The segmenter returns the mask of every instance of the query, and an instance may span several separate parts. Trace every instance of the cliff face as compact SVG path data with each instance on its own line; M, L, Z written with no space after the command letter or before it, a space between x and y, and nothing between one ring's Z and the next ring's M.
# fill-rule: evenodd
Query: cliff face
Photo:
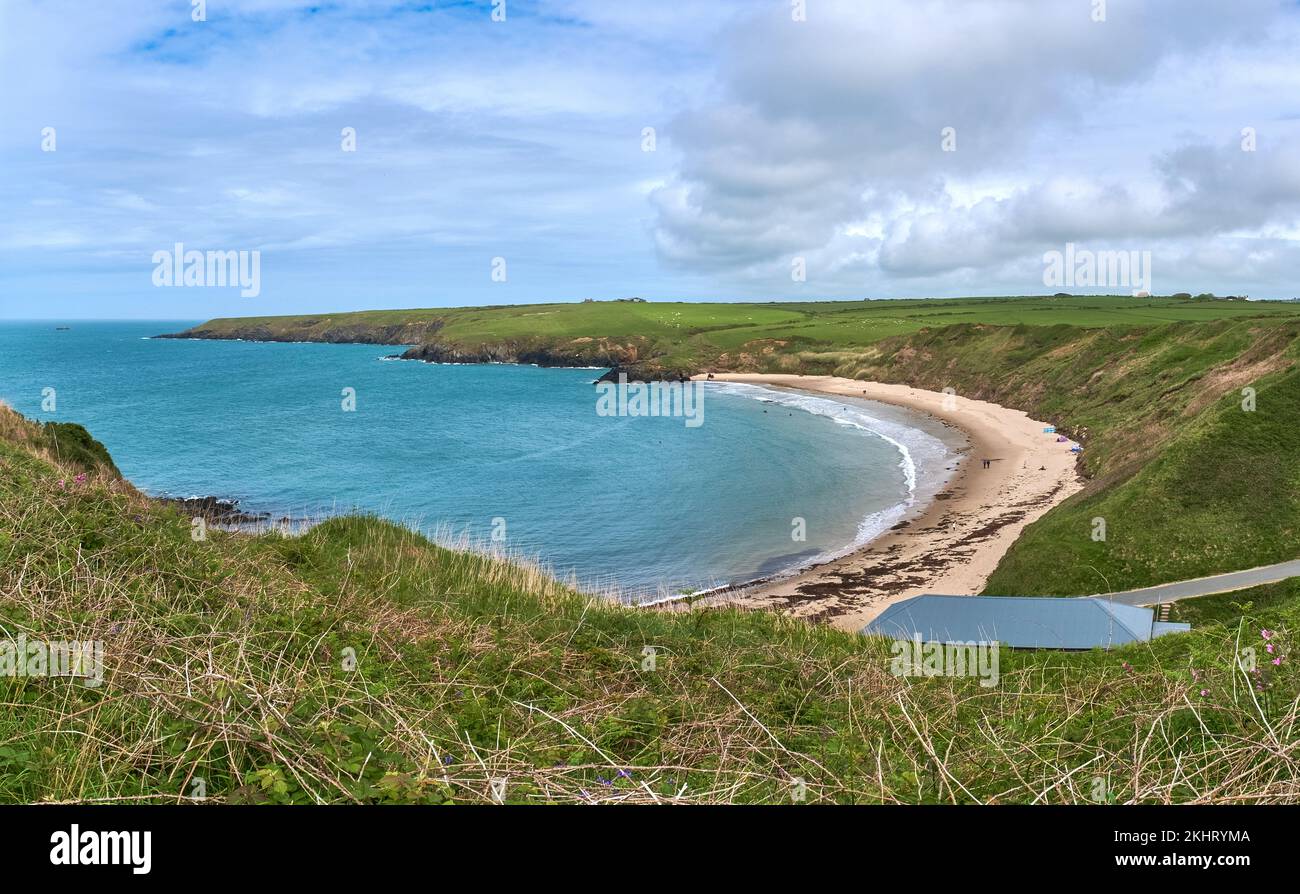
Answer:
M71 471L88 473L107 479L120 479L121 475L106 447L79 424L64 422L40 422L27 419L0 402L0 442L8 441L29 451L60 463Z
M552 344L537 340L515 341L468 346L437 340L433 340L409 349L401 355L402 359L411 359L437 363L508 363L535 364L541 366L609 366L636 362L639 355L638 345L614 345L605 340L576 344L571 342Z
M394 345L418 344L434 337L444 324L441 319L387 325L320 318L295 318L273 323L250 322L246 324L220 325L222 321L212 321L182 332L155 336L159 338L293 342L348 343Z
M559 337L537 336L488 340L447 338L442 332L446 322L441 318L395 323L351 319L343 318L269 318L257 320L213 320L182 332L156 336L162 338L401 345L414 345L395 357L434 363L487 363L532 364L544 367L608 367L613 375L625 372L630 380L676 379L696 371L691 364L664 362L651 340L642 336L616 337Z

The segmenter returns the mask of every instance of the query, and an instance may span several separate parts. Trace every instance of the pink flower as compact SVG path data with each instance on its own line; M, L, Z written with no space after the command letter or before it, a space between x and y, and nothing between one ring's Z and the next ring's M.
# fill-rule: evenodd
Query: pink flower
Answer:
M78 484L83 484L87 481L87 476L84 472L76 476L74 480Z
M66 489L66 484L64 479L60 479L58 483L60 489Z
M1200 696L1204 697L1208 696L1209 692L1208 689L1202 689L1200 692Z
M1267 639L1271 639L1273 632L1267 629L1262 629L1261 634L1262 638Z
M1280 656L1273 659L1272 663L1276 666L1280 666L1282 662L1282 657Z
M1266 645L1266 651L1271 654L1273 653L1275 649L1274 644L1270 643Z

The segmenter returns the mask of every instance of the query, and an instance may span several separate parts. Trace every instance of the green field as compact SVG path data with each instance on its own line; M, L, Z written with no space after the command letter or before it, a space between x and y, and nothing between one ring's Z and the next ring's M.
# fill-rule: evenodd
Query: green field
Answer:
M768 614L717 610L670 614L618 607L574 593L529 567L441 548L398 526L370 518L336 518L299 537L209 533L196 541L189 518L145 498L118 477L102 447L76 426L40 427L0 407L0 617L8 638L103 641L105 674L99 688L64 678L0 675L0 801L176 802L201 796L216 803L484 803L493 799L492 779L504 779L506 802L664 803L809 802L868 803L1294 802L1299 796L1300 679L1289 652L1300 609L1296 586L1279 585L1188 604L1194 632L1107 653L1001 652L998 685L984 688L975 677L896 677L886 644ZM1259 651L1257 675L1236 662L1243 647ZM1269 664L1268 641L1286 661Z
M732 369L747 365L746 357L769 350L784 356L803 350L860 349L887 339L960 323L994 326L1069 326L1090 329L1132 330L1169 323L1300 317L1300 304L1096 296L742 304L602 302L471 308L370 311L306 316L214 319L189 332L200 337L317 341L362 340L393 344L439 343L471 355L488 349L501 356L540 346L565 357L574 352L614 349L618 360L641 372L697 370L712 366Z

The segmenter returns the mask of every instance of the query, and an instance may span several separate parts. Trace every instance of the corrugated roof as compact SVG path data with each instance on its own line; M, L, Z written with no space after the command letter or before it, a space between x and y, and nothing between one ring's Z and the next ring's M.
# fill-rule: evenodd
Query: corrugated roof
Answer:
M863 629L863 633L887 636L893 639L919 639L926 642L998 642L1014 648L1103 649L1190 629L1190 625L1154 621L1153 609L1110 602L1099 598L999 597L925 595L894 604Z

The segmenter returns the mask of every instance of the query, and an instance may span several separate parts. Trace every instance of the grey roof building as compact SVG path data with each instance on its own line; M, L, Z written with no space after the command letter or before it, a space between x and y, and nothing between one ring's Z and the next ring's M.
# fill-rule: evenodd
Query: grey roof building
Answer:
M999 597L926 595L895 603L862 630L864 634L879 635L898 640L951 643L998 642L1013 648L1079 650L1119 646L1135 642L1143 642L1166 634L1191 630L1189 624L1156 621L1153 609L1116 603L1100 598Z

